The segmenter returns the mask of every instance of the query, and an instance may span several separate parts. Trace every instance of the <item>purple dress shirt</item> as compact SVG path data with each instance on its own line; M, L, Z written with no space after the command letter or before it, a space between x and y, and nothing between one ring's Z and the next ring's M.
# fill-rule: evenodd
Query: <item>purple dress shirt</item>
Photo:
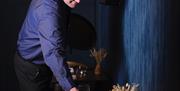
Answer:
M22 57L28 61L32 61L32 63L39 64L46 64L49 66L56 78L59 83L65 91L69 91L72 88L73 84L71 78L70 80L70 75L68 75L67 67L65 65L65 55L66 37L67 33L68 17L70 13L70 8L62 1L64 0L32 0L24 22L20 32L19 35L17 45L17 50Z

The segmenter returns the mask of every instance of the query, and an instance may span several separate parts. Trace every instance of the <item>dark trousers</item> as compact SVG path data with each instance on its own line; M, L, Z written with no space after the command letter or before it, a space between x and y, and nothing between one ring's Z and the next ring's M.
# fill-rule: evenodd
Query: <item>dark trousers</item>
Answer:
M21 57L17 54L15 54L14 62L16 74L18 79L21 91L51 91L50 85L52 78L52 73L50 69L44 64L43 65L33 64L29 62L28 62Z

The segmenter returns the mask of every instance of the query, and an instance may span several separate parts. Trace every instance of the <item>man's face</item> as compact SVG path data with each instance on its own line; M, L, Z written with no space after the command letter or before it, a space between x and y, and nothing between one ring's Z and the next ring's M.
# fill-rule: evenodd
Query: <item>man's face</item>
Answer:
M80 3L80 0L63 0L65 3L66 4L71 8L75 8L78 3Z

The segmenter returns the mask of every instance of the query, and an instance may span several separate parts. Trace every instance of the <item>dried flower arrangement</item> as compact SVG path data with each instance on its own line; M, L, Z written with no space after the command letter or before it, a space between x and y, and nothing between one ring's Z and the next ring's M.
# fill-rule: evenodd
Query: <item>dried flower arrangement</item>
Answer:
M131 85L127 83L126 84L125 86L120 86L119 84L115 85L113 85L113 87L112 91L138 91L138 88L139 84L131 84Z
M94 48L90 50L90 56L94 58L96 62L96 64L94 72L95 75L101 75L102 73L101 65L100 64L104 59L107 55L107 51L105 49L101 48L98 50L97 50Z
M98 50L94 48L90 50L90 54L91 52L90 56L93 57L95 58L93 59L95 59L97 64L101 63L101 62L107 55L107 51L105 49L101 48Z

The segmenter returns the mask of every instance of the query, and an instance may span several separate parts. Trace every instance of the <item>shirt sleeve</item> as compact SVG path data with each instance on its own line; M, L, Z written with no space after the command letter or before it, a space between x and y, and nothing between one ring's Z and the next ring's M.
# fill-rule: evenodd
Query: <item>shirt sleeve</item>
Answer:
M39 5L37 9L36 8L36 13L38 16L39 23L38 24L38 29L40 42L42 50L43 55L44 57L45 63L49 66L53 73L56 78L56 79L65 91L70 91L73 85L72 80L71 81L69 74L68 76L67 68L65 65L64 56L65 46L64 41L65 43L63 28L62 30L62 25L60 25L59 20L62 20L59 18L62 18L58 12L58 6L57 2L53 2L56 0L51 0L51 2L43 2L43 4ZM47 0L43 0L45 1Z

